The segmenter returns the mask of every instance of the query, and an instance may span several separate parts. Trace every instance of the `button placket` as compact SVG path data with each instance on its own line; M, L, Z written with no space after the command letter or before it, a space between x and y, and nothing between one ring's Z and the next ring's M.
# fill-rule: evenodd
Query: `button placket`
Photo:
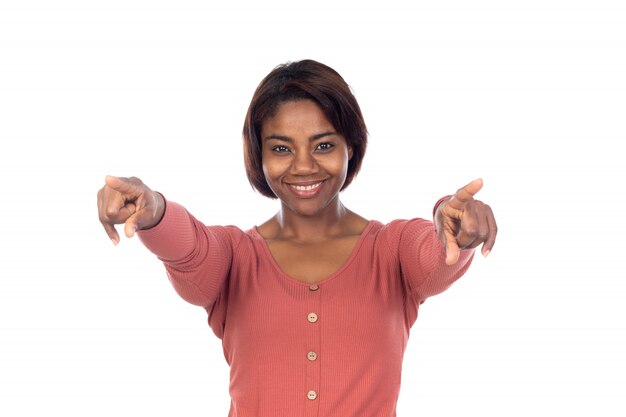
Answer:
M319 285L312 284L306 290L307 294L303 295L307 298L307 304L308 311L304 325L306 328L306 349L302 354L302 360L306 362L306 391L302 394L307 404L305 410L305 417L316 417L319 411L320 381L320 367L321 365L319 356L320 350L321 328L323 322L323 318L320 312L322 292Z

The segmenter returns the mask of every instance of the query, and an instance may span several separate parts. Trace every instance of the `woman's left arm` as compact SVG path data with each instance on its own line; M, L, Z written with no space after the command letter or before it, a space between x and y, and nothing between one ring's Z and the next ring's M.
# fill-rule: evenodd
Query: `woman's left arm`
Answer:
M421 219L415 219L408 221L395 221L390 224L389 235L393 236L395 231L400 231L397 242L393 237L388 240L393 251L392 242L396 242L402 276L409 292L420 303L429 297L443 292L467 271L473 258L474 249L483 243L482 252L485 257L494 246L497 229L494 216L489 206L473 198L482 186L482 180L475 180L458 190L453 196L442 199L434 209L434 222Z

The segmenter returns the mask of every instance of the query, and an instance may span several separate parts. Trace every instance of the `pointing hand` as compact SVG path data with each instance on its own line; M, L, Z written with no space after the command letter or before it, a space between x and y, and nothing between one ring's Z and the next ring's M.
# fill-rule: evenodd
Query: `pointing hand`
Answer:
M124 224L124 232L127 237L132 237L137 230L146 229L154 226L160 221L164 213L165 205L163 197L158 193L153 191L139 179L135 177L126 178L122 177L106 176L104 187L98 191L98 206L99 218L106 232L115 245L119 244L120 238L114 224Z
M445 247L447 264L451 265L456 263L459 257L461 249L471 249L483 244L481 252L484 256L488 255L494 245L497 232L497 227L494 215L490 207L482 202L474 199L474 195L483 187L482 179L476 179L458 190L451 198L439 205L435 214L435 223L440 238Z

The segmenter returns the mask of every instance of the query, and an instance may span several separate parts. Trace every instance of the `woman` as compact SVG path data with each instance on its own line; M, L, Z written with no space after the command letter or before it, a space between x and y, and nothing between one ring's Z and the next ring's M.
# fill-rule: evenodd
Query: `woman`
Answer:
M114 225L123 223L126 236L131 237L137 232L144 245L162 260L173 285L182 298L207 310L211 328L222 341L226 359L231 368L231 406L229 416L247 417L312 416L371 417L395 416L403 356L411 326L424 299L445 290L468 269L475 248L481 244L485 257L495 244L496 224L490 207L473 198L483 185L477 179L435 205L434 223L423 219L397 220L387 224L367 220L343 206L338 195L358 173L366 147L366 128L357 102L341 75L321 63L306 60L276 67L258 86L248 110L243 133L247 176L254 188L267 197L280 199L280 212L259 226L243 232L236 227L205 226L179 205L167 200L135 178L108 177L98 195L99 217L109 237L117 244L120 239Z

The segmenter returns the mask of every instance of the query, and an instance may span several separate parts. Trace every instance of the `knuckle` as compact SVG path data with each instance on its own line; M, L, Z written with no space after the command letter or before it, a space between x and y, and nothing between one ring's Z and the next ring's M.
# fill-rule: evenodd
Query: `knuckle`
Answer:
M464 233L469 236L474 237L476 237L479 233L479 232L475 225L469 225L464 228Z
M118 215L118 211L115 207L109 206L104 209L104 215L107 219L111 219L116 217Z
M132 176L128 178L128 180L129 182L135 185L143 185L143 183L138 177Z

